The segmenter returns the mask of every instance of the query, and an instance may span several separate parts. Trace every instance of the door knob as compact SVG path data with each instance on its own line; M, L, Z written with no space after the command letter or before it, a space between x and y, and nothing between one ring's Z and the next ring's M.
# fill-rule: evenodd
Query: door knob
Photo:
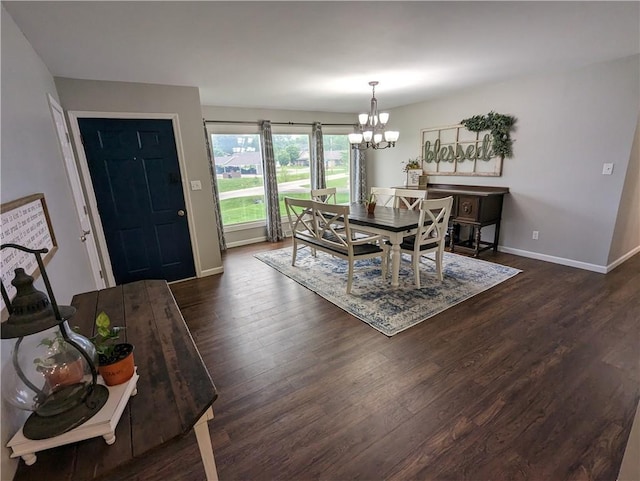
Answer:
M177 214L182 217L185 216L185 211L181 209L179 210L178 210Z

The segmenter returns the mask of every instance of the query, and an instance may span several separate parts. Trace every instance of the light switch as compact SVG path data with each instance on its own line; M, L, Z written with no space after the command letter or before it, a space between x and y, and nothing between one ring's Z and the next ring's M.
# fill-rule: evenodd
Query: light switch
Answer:
M604 175L612 175L614 164L612 163L604 163L602 173Z
M202 188L201 181L197 180L193 180L195 181L191 181L191 189L192 191L201 190Z

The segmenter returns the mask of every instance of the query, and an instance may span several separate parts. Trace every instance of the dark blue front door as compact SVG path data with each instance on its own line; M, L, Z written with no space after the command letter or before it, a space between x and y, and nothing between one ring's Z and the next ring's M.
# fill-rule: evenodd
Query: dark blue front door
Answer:
M171 120L100 119L84 118L79 120L80 129L115 280L118 284L144 279L165 279L169 281L193 277L195 272L175 140Z

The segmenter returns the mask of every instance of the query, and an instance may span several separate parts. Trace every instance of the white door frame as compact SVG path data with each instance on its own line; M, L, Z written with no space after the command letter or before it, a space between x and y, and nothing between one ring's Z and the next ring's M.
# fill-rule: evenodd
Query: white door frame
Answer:
M60 147L60 152L63 159L81 231L79 238L87 252L96 289L102 289L106 287L102 272L100 255L97 248L96 241L91 224L90 213L87 208L87 204L80 179L63 109L51 94L47 94L52 119Z
M182 188L187 210L187 219L196 276L201 277L202 271L197 240L193 223L193 210L190 192L188 188L187 171L180 131L178 114L166 113L101 112L100 112L96 111L68 111L69 121L83 179L86 197L88 199L89 209L94 222L94 229L99 251L104 262L108 286L116 286L101 219L97 207L97 202L90 175L85 151L81 139L78 118L129 119L140 119L145 120L168 119L172 121L182 185Z

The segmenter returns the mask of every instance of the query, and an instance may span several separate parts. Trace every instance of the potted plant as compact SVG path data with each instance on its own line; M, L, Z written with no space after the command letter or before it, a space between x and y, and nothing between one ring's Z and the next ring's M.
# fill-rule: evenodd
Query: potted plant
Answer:
M129 380L133 375L135 371L135 367L133 355L134 345L127 343L115 343L124 327L117 326L110 327L110 318L106 313L100 312L95 321L96 327L96 335L90 338L95 347L98 354L98 370L105 383L109 386L121 384Z
M366 201L365 200L365 205L367 209L368 214L373 214L375 210L376 204L375 194L371 193Z
M404 162L404 167L403 169L407 174L406 186L415 186L419 185L419 179L422 172L422 161L420 157L411 158Z
M84 374L84 366L83 359L80 353L64 340L60 331L57 331L53 338L43 338L38 345L46 347L47 357L41 358L35 358L33 361L38 372L42 373L45 379L46 386L49 390L54 391L61 387L71 385L82 382Z

